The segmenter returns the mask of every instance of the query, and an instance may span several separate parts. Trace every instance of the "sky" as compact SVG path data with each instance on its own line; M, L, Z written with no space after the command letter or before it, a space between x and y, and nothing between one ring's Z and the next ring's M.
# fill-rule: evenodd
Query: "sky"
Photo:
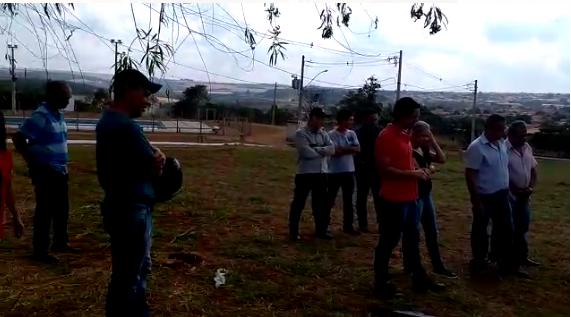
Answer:
M334 39L323 40L321 36L319 12L325 8L324 4L300 3L277 3L281 15L277 21L280 26L282 41L288 42L285 60L280 59L275 67L268 67L269 56L267 51L272 39L263 38L269 28L263 3L239 4L186 4L184 18L180 14L161 29L161 39L173 46L175 53L165 73L156 73L157 77L218 82L246 82L290 84L292 75L300 75L302 54L307 61L305 71L306 83L316 75L315 85L335 87L359 87L372 74L380 80L383 89L395 89L398 68L387 62L387 57L393 57L403 50L402 89L436 91L467 91L466 85L477 79L480 92L553 92L570 93L570 4L515 5L505 4L440 4L441 8L448 18L448 28L435 35L429 35L421 21L415 23L410 17L410 5L377 3L349 4L353 12L348 27L334 28ZM19 46L15 54L18 68L73 70L79 77L79 69L87 72L112 73L114 54L110 39L121 39L124 45L119 46L119 51L125 51L136 36L135 20L138 28L158 30L160 4L78 4L63 17L64 24L53 22L45 29L36 13L23 7L17 17L0 17L1 36L6 44L13 43ZM257 46L253 52L244 41L244 27L254 30ZM141 44L136 40L131 46L131 55L137 59L141 58ZM379 21L377 29L371 26L375 16ZM4 59L0 67L9 67L9 61ZM67 42L64 40L75 29Z

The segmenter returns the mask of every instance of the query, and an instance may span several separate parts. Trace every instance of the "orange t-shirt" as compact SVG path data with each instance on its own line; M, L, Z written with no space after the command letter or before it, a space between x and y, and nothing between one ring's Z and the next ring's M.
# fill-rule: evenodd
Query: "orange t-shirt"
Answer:
M414 170L414 163L410 141L410 137L407 132L392 124L390 124L380 132L375 142L375 158L378 164L381 158L388 159L391 167L401 170ZM407 202L412 201L418 198L417 179L411 177L407 178L387 178L381 176L379 196L388 202Z
M5 209L7 194L8 185L11 182L13 165L12 156L11 152L9 150L0 151L0 178L1 176L0 185L0 218L2 221L2 225L0 225L0 240L3 236L3 225L6 221L6 216Z

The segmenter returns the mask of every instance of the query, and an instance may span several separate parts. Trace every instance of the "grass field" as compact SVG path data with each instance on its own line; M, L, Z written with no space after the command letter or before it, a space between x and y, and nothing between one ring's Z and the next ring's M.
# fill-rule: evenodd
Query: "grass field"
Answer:
M185 190L170 203L158 205L154 213L153 270L149 283L149 298L154 316L385 316L388 309L413 309L437 316L569 316L569 163L564 161L540 161L538 187L532 201L533 218L530 235L531 256L542 263L542 267L530 270L532 280L501 279L492 271L483 276L471 277L466 266L470 258L469 233L471 217L458 154L449 153L449 162L436 174L434 196L437 208L443 257L450 268L459 273L459 280L444 281L448 290L439 294L417 295L409 290L410 283L403 271L399 252L395 252L391 265L395 283L402 294L389 302L376 298L371 293L373 250L378 236L374 233L354 238L341 233L341 210L333 211L332 241L315 241L311 240L312 222L309 209L303 215L301 232L309 241L293 245L286 242L288 208L291 200L295 154L289 149L226 148L165 149L166 154L175 156L184 164ZM30 180L25 177L26 169L19 159L16 163L16 195L28 227L23 241L13 238L8 230L6 241L0 243L0 316L103 316L104 301L110 270L110 253L107 236L102 229L98 204L102 196L96 177L93 147L71 146L70 151L70 183L71 211L69 231L72 244L83 249L80 255L62 256L63 263L56 265L40 265L28 260L31 243L31 220L34 204ZM229 270L226 286L217 289L213 285L213 274L219 267ZM431 266L423 248L425 266ZM375 221L372 209L369 221Z

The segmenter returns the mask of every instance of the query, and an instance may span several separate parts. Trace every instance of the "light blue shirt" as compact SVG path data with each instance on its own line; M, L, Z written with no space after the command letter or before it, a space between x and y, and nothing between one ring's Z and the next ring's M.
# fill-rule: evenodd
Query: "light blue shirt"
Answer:
M509 187L509 158L508 149L505 140L499 140L496 146L491 142L482 134L469 145L464 158L466 168L477 171L476 183L479 194L492 194L502 190L507 190Z
M354 160L354 154L343 154L345 155L332 156L330 160L330 173L340 173L353 172L355 171ZM356 133L352 130L348 130L341 132L335 129L331 131L330 130L329 135L331 140L336 147L360 146Z
M23 123L19 128L19 132L25 135L29 142L31 164L36 164L48 166L57 172L66 173L68 158L67 135L67 127L63 115L61 111L51 109L43 102Z

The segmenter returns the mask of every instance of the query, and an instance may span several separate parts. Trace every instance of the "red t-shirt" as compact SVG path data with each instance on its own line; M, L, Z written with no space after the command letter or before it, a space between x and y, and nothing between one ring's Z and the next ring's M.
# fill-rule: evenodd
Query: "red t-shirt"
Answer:
M410 136L407 132L392 124L390 124L382 130L375 141L375 158L378 166L382 157L389 162L389 166L401 170L414 170L414 163L410 141ZM385 200L391 202L407 202L412 201L418 198L417 179L412 177L404 178L389 178L381 175L379 195Z
M3 236L4 223L6 222L6 215L5 210L7 194L8 185L11 181L12 175L13 164L11 152L9 150L0 151L0 174L1 179L0 184L0 220L2 223L0 226L0 240Z

